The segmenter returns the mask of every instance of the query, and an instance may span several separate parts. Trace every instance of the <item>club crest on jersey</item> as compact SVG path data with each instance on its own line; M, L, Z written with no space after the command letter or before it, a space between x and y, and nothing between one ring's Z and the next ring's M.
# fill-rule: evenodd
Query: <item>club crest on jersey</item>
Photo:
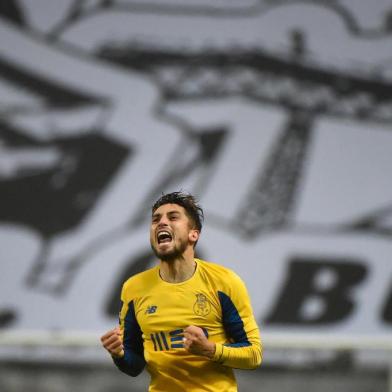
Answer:
M196 294L196 301L193 307L194 313L197 315L202 316L206 316L210 313L211 309L211 305L207 298L204 294Z

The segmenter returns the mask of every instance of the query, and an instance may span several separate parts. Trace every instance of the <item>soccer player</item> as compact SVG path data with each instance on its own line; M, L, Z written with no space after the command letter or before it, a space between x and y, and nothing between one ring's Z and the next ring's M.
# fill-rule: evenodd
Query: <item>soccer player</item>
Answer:
M101 336L102 345L111 355L116 366L127 375L136 376L146 367L151 377L149 391L200 391L225 392L238 391L232 368L253 369L261 364L262 352L258 327L254 317L246 287L242 281L233 271L218 265L195 258L195 246L202 230L203 211L192 195L174 192L162 196L153 206L150 230L150 240L153 251L160 261L157 266L131 277L124 283L121 296L120 326Z

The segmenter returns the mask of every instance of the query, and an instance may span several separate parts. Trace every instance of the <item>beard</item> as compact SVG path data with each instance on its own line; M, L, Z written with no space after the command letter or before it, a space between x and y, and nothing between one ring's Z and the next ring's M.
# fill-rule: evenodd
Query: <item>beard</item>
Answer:
M159 251L151 242L151 247L156 257L162 261L169 262L173 261L173 260L181 258L185 251L188 245L186 241L181 241L179 245L174 245L174 246L171 250L165 251Z

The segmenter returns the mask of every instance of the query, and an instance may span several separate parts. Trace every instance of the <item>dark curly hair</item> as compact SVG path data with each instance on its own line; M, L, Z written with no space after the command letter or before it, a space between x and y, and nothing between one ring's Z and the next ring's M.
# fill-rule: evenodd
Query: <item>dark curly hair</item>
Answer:
M176 204L181 206L185 209L186 213L196 229L201 233L202 226L204 219L204 215L203 210L198 203L195 197L190 194L179 191L175 192L164 194L156 201L152 207L152 214L161 206L167 204Z

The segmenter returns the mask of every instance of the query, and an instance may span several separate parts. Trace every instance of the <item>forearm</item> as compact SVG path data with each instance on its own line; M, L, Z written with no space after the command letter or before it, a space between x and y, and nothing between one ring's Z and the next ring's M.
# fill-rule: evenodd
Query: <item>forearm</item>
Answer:
M260 342L255 342L247 346L225 345L220 343L216 343L215 348L215 353L212 359L213 361L218 362L225 366L241 369L254 369L261 365L262 357L262 350Z
M130 350L126 350L124 356L118 357L112 356L113 361L119 370L128 375L135 377L142 372L144 368L146 363L144 357Z
M142 333L135 314L134 301L128 301L123 292L122 295L122 299L123 305L120 314L120 324L122 332L122 340L123 352L117 357L113 356L113 360L118 369L124 373L133 377L134 377L141 373L145 366L146 362L144 357L144 353Z

